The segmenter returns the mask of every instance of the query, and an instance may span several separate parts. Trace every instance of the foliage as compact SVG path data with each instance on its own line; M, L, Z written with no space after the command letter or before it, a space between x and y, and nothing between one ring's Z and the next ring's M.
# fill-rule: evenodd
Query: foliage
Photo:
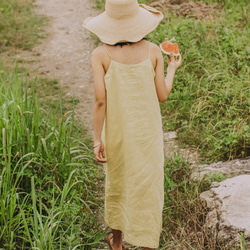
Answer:
M104 10L105 8L105 0L96 0L96 6L99 10L100 9ZM138 0L138 3L147 3L151 1L152 0Z
M93 153L90 147L91 141L82 127L77 126L74 120L74 107L78 101L74 97L70 100L63 98L63 92L59 86L57 79L37 78L33 80L28 78L26 68L9 66L12 52L18 48L31 49L41 36L42 31L41 26L46 20L31 13L32 0L0 0L0 68L0 185L0 249L91 249L103 239L105 231L101 230L97 217L102 199L98 199L98 192L100 188L97 184L99 179L95 163L92 157ZM17 59L18 62L23 63L23 59Z
M204 176L206 177L204 178L208 178L211 182L220 182L228 178L229 176L225 174L224 174L221 172L218 173L210 172Z
M45 19L37 16L32 13L31 8L32 0L1 0L0 3L0 53L4 51L9 47L27 49L31 49L41 36L41 29L40 31L41 24Z
M249 63L250 59L250 36L249 30L250 26L248 13L250 5L247 1L226 1L222 3L223 10L216 15L211 19L198 20L181 16L177 16L166 11L165 18L156 30L148 36L149 41L159 44L167 38L175 37L180 49L183 60L182 66L178 71L176 75L172 91L167 102L162 105L162 112L165 117L164 125L166 130L178 129L178 135L182 141L196 146L201 149L203 154L208 160L231 159L241 157L247 157L250 153L250 118L249 114L250 108L250 67Z
M216 235L211 235L211 234L205 224L207 213L206 208L200 199L200 193L208 190L212 182L216 181L219 182L225 179L226 177L220 174L216 174L205 176L202 180L190 179L191 173L189 164L185 160L181 159L179 155L176 155L172 158L166 158L165 160L164 183L165 197L163 213L163 230L160 243L160 249L220 249L231 249L232 246L226 245L225 244L221 245L216 242ZM243 236L241 236L241 241L243 245Z
M244 233L240 233L239 235L240 243L240 249L242 250L246 250L246 247L245 244L246 246L245 241L245 234Z
M94 213L98 211L97 178L96 168L92 156L92 151L83 141L82 131L74 123L74 109L65 113L57 113L53 115L52 110L45 110L40 107L38 99L35 94L36 87L35 82L30 82L26 79L20 79L15 71L10 75L1 74L0 84L0 139L2 143L0 150L0 198L1 204L0 227L0 247L7 249L29 249L33 248L44 249L57 249L79 247L87 249L98 242L103 236L103 232L99 232L98 222Z
M161 105L165 130L178 130L179 139L183 142L197 146L206 160L211 161L226 160L250 156L250 78L250 36L249 1L244 0L238 1L210 0L203 2L211 4L219 3L221 7L214 13L210 13L212 18L198 19L194 17L186 17L172 13L166 9L161 9L164 13L165 17L156 30L147 36L148 40L158 45L166 39L176 38L183 60L182 66L177 72L172 92L167 102ZM96 2L99 8L104 8L104 1L100 0ZM139 2L151 4L144 0Z

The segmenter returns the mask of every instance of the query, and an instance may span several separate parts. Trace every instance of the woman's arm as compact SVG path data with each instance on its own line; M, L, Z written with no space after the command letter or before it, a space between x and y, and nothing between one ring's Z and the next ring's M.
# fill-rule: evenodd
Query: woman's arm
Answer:
M165 78L164 75L164 62L162 54L159 47L154 47L154 53L156 57L155 76L155 81L156 89L159 101L164 103L167 99L171 91L175 73L176 71L179 67L181 63L181 57L180 55L178 60L175 56L171 55L170 58L167 56L168 65L167 74Z
M102 55L101 50L102 49L98 48L92 52L92 66L94 81L95 96L94 111L94 152L96 160L100 162L106 162L104 147L104 146L101 140L101 136L104 123L105 116L106 110L106 92L104 80L105 72L102 61Z

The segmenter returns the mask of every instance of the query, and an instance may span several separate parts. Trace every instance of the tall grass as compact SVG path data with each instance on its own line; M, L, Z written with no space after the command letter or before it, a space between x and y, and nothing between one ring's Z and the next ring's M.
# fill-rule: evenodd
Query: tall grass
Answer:
M7 249L86 249L91 249L91 245L96 244L104 236L99 230L97 219L94 214L98 208L97 181L96 169L92 157L92 150L81 140L83 132L74 124L74 110L64 113L53 114L52 110L45 110L40 107L38 99L35 94L36 85L35 81L31 83L25 78L20 79L15 71L10 75L2 74L0 78L0 139L2 143L0 149L0 200L1 204L0 227L0 247Z
M41 27L46 19L37 16L32 13L33 0L0 0L0 142L0 249L90 249L101 241L105 232L101 230L97 217L99 205L103 201L98 199L99 179L94 161L92 157L93 153L90 148L91 142L84 130L82 125L77 126L74 121L74 106L78 100L66 100L57 93L64 93L60 88L56 79L40 79L30 80L24 68L18 67L14 70L10 70L9 64L13 64L10 57L18 49L31 49L38 41L41 36Z

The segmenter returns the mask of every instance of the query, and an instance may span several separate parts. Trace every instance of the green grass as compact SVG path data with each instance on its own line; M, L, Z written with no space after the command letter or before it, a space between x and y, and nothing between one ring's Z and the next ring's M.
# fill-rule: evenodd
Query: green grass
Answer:
M175 37L180 49L183 59L182 67L177 71L172 92L166 103L161 105L162 113L164 117L163 122L165 130L177 130L179 139L184 143L198 146L205 161L212 161L225 160L250 156L250 118L249 114L250 108L250 63L249 2L245 0L241 1L209 0L204 2L209 4L220 3L220 8L212 13L212 19L198 19L178 16L164 9L165 18L154 32L147 36L147 39L159 45L167 38ZM239 235L240 241L238 246L219 245L216 239L216 235L211 235L208 228L204 227L207 212L200 199L200 193L208 189L213 181L221 181L228 177L221 174L209 174L203 180L195 181L190 179L191 171L187 162L177 155L172 159L165 159L165 199L163 215L163 230L160 243L160 249L244 249L245 242L244 235ZM98 1L99 7L103 9L103 1Z
M155 31L148 36L149 40L159 44L164 41L166 37L170 38L175 37L180 49L183 58L183 62L181 67L176 74L173 90L167 102L161 106L164 117L164 126L166 130L178 130L179 138L184 142L198 147L205 158L212 161L225 160L249 156L250 154L250 118L249 114L250 108L250 53L249 10L250 6L248 1L227 1L222 3L222 10L220 14L214 15L214 19L206 19L198 20L175 15L166 12L166 17Z
M54 109L44 109L40 107L39 100L35 94L36 82L31 82L24 78L20 79L15 71L10 75L1 74L0 81L0 91L1 95L0 102L0 139L2 143L0 150L0 174L1 178L0 187L1 212L0 219L0 247L6 249L30 249L35 246L41 249L72 249L78 247L90 250L92 245L99 243L103 238L104 231L100 231L96 215L99 209L97 172L90 143L83 131L74 124L74 106L65 113L52 112ZM64 111L63 107L58 110Z
M199 20L175 15L165 11L165 18L156 30L148 36L148 40L158 44L169 38L175 37L180 49L183 59L182 67L177 71L172 92L167 102L161 105L165 130L177 130L179 139L186 144L197 145L206 161L212 161L225 160L248 156L250 152L250 118L249 114L250 108L250 77L249 73L250 63L249 6L248 1L214 1L208 3L220 3L222 10L215 13L212 19L205 19ZM166 159L165 172L165 204L163 216L163 230L161 242L161 249L239 249L244 247L244 236L241 235L240 242L241 246L219 245L216 241L216 236L211 234L208 229L204 227L207 212L200 200L199 194L209 188L212 181L222 181L226 176L211 174L201 181L190 180L190 170L187 163L177 155L172 159Z
M31 0L1 0L0 3L0 54L8 49L13 48L20 48L30 50L38 41L38 39L42 37L41 26L45 19L35 15L32 13L31 9L33 1Z
M192 172L187 162L178 155L176 155L172 158L166 158L165 160L164 183L165 197L163 213L163 228L160 241L160 249L207 249L219 250L238 249L244 249L245 243L244 234L239 235L239 242L234 245L228 242L218 243L216 239L217 236L207 228L205 223L208 211L204 203L200 199L200 194L205 191L208 190L212 182L220 182L228 177L221 174L211 174L207 175L201 180L194 180L190 178Z
M250 155L250 45L250 20L249 16L250 4L248 0L233 1L211 0L203 2L211 4L219 4L219 8L211 13L212 18L197 19L193 17L178 16L165 9L161 9L164 13L165 17L156 30L147 36L148 40L158 45L167 39L176 38L183 60L181 68L177 71L172 91L167 102L160 106L164 117L163 122L166 131L177 130L179 139L184 143L194 145L199 149L204 160L208 162L246 157ZM97 1L97 7L104 8L104 1ZM149 1L140 1L149 4Z
M93 158L92 142L83 125L77 125L74 118L74 110L78 100L74 98L65 98L65 91L61 88L57 79L39 78L32 78L33 73L31 67L25 68L27 63L33 63L22 59L13 60L10 56L15 55L17 49L32 49L42 36L42 26L46 20L33 14L31 10L33 1L29 0L1 0L0 6L0 142L0 249L92 249L92 246L100 244L104 237L105 230L100 230L100 223L98 217L101 212L99 208L103 202L99 197L101 177L99 175L96 164ZM19 67L14 65L19 63Z
M103 10L105 9L105 0L95 0L96 6L96 8ZM151 0L138 0L139 3L146 3L151 2Z

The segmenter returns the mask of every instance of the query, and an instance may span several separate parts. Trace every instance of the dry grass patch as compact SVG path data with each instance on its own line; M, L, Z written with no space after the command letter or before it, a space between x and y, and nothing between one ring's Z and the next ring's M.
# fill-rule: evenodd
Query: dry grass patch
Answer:
M190 18L201 19L206 18L210 18L216 14L218 15L221 12L222 6L217 3L215 4L209 4L209 5L205 3L197 1L195 2L183 0L162 0L158 1L155 1L150 4L151 6L157 8L162 10L160 11L174 13L178 16L182 16Z
M0 2L0 53L10 48L19 48L26 49L30 50L38 40L39 38L43 37L41 27L45 19L37 16L33 14L31 9L33 2L32 0L4 0Z

